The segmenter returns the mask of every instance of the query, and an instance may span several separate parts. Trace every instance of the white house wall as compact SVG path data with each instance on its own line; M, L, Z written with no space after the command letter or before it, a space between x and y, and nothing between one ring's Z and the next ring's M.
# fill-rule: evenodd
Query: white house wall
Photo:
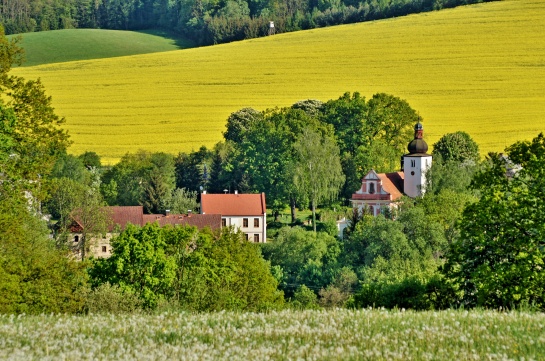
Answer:
M266 242L266 218L263 216L222 216L222 220L225 220L225 227L233 226L235 230L239 230L247 235L249 241L256 242L255 235L258 235L259 239L257 242L262 243ZM254 219L259 219L259 226L257 227L254 226ZM248 225L246 228L244 225L244 219L248 219Z

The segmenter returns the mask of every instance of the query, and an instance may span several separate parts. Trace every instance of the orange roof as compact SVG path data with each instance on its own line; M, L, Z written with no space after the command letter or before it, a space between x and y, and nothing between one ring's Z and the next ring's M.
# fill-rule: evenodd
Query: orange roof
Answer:
M223 216L249 216L262 215L266 213L265 193L257 194L207 194L203 193L201 196L201 214L219 214Z
M379 173L378 175L381 181L382 181L382 185L383 189L391 195L391 200L395 200L399 198L403 195L404 181L404 172L395 172L393 173Z

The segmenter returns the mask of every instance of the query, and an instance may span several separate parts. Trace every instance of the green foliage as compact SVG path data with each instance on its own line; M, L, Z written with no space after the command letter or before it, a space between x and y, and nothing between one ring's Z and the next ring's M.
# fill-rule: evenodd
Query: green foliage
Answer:
M164 212L171 199L172 194L175 188L175 162L172 156L164 153L150 153L143 151L133 154L127 154L114 166L106 172L103 177L103 184L101 187L102 192L107 199L110 205L121 205L125 206L134 205L143 205L146 212L151 213L160 213Z
M117 285L112 286L107 282L88 292L85 298L85 308L88 313L100 313L123 314L131 314L138 313L142 308L142 301L134 294L123 290Z
M217 240L208 231L199 231L193 227L160 227L154 224L149 224L141 228L130 226L112 241L112 254L110 258L96 261L90 272L95 287L107 282L113 285L119 285L121 291L137 295L147 309L153 309L166 302L183 309L201 311L224 310L260 310L283 307L283 295L277 291L277 282L271 274L268 263L264 261L257 246L242 239L241 235L226 228Z
M333 140L317 133L309 128L305 128L294 145L295 157L294 161L293 182L296 193L310 200L313 217L313 228L316 233L316 208L321 202L333 200L337 195L345 179L343 174L339 156L339 149Z
M17 204L4 198L0 203L0 313L28 313L32 314L47 313L70 313L79 312L83 310L87 281L84 263L73 261L66 253L55 248L54 242L48 238L48 233L44 222L34 215L30 215L25 205Z
M281 285L287 296L291 297L300 285L305 285L314 290L319 290L329 284L335 277L338 267L337 260L341 252L340 244L336 238L321 232L316 233L306 231L299 227L284 227L278 233L274 241L262 245L264 257L271 262L271 265L281 267L283 278Z
M3 143L0 147L0 158L2 162L0 166L0 172L2 179L1 187L4 192L20 196L22 190L33 191L34 197L39 197L40 178L48 174L56 160L57 156L64 153L69 143L67 132L59 127L65 121L55 114L51 105L51 98L45 95L45 91L40 81L27 81L20 77L8 75L12 64L17 64L23 56L23 51L18 45L18 39L8 41L4 35L4 29L0 25L0 139Z
M112 240L112 257L96 261L96 265L91 271L91 275L94 280L95 284L108 282L113 285L118 285L122 291L138 295L146 308L154 308L159 300L169 294L175 275L175 264L173 259L168 257L165 252L166 243L160 227L155 224L148 224L141 228L130 225L117 237Z
M189 191L183 188L181 189L178 188L173 191L169 204L167 206L171 213L176 214L185 214L189 211L195 211L198 209L197 196L197 192L193 191Z
M87 279L83 263L78 263L68 257L68 254L55 248L55 242L48 237L48 231L39 211L39 200L44 197L43 178L49 174L56 160L57 155L64 154L69 141L67 133L58 127L64 121L54 114L50 98L46 96L43 87L39 81L26 81L22 78L8 75L11 65L18 62L23 53L15 41L9 41L5 38L3 29L0 25L0 241L0 313L27 313L78 312L82 310Z
M519 164L523 167L513 175L507 176L506 162L504 157L492 155L487 167L475 176L473 184L481 193L480 199L466 207L460 226L461 231L460 240L452 244L445 269L445 273L448 279L459 291L465 305L474 306L514 308L523 305L532 305L543 310L545 306L544 292L545 286L545 276L543 270L545 259L543 243L545 232L542 220L545 215L545 201L542 190L545 185L545 137L541 134L529 142L519 142L505 149L511 161Z
M86 168L89 169L94 167L97 168L101 168L102 165L101 162L100 156L95 152L91 151L87 151L79 155L78 157Z
M296 309L302 310L307 309L318 309L317 295L310 289L306 285L301 285L294 294L293 301L291 302L291 306Z
M223 134L224 138L229 141L232 141L236 143L240 143L246 136L246 132L253 126L258 122L263 121L263 114L259 112L252 108L245 108L233 113L228 117L227 121L226 130Z
M200 186L206 189L208 180L205 176L206 165L211 163L210 160L212 154L206 147L202 146L200 149L189 154L183 153L178 154L175 160L176 182L176 188L184 188L190 191L201 192Z
M412 138L412 130L415 123L420 120L419 115L409 105L406 101L394 96L382 93L375 94L368 102L357 92L353 94L346 93L338 99L328 101L324 106L323 114L321 118L324 122L333 126L340 150L342 166L346 179L342 192L343 197L348 198L360 186L362 177L371 169L381 172L386 172L398 169L399 159L405 152L406 145Z
M67 154L64 154L59 156L53 168L50 176L53 178L62 178L64 177L75 181L79 183L83 183L88 181L89 176L87 172L86 168L81 159L75 156Z
M446 134L437 141L433 146L433 155L440 155L442 160L445 162L452 161L463 163L475 163L479 161L479 149L477 143L472 139L468 133L459 130L458 132Z

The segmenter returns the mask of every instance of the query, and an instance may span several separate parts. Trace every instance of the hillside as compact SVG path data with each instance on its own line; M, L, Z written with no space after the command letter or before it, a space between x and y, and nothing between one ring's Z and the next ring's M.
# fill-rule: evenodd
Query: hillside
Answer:
M53 63L116 57L170 51L193 46L190 42L180 40L161 32L139 32L91 29L68 29L21 34L22 39L21 46L25 49L26 60L23 66L32 66Z
M54 64L16 69L16 73L31 79L41 77L58 112L67 118L66 126L75 142L70 151L77 154L87 150L97 151L107 162L114 162L124 154L142 149L174 153L196 149L203 144L209 146L220 140L227 116L240 108L249 106L260 110L276 106L288 106L299 100L311 98L325 101L339 96L346 91L358 91L367 96L380 92L390 93L405 99L422 115L426 129L426 139L430 145L447 132L465 130L479 143L482 152L499 151L516 140L530 139L545 129L545 28L541 20L545 18L545 0L506 0L380 21L318 29L208 47L126 57Z

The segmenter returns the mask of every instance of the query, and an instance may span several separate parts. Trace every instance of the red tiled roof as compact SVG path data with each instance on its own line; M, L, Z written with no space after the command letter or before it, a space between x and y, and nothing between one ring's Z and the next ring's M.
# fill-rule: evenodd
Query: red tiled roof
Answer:
M219 214L223 216L246 216L263 215L266 211L265 193L259 194L201 194L201 214Z
M221 214L193 214L189 215L175 214L164 215L160 214L151 214L149 215L143 215L143 223L157 223L160 227L167 225L183 225L196 226L199 230L209 226L212 230L221 229Z
M112 222L109 226L109 230L110 232L115 229L117 224L123 231L128 223L141 226L143 225L143 206L113 206L107 207L111 213L111 218Z
M378 174L378 175L382 182L383 189L391 195L391 200L396 200L403 195L404 181L404 172L395 172L393 173L382 173Z
M199 214L185 215L178 214L176 215L152 214L143 214L143 206L110 206L102 209L109 214L110 218L108 226L108 233L119 229L124 230L128 223L139 226L143 226L147 223L157 222L160 226L164 226L168 224L173 225L188 225L195 226L200 229L204 228L208 226L213 230L221 228L221 214L209 214L203 215ZM70 231L74 233L80 233L82 230L81 222L78 222L77 212L75 212L73 221L70 227Z

